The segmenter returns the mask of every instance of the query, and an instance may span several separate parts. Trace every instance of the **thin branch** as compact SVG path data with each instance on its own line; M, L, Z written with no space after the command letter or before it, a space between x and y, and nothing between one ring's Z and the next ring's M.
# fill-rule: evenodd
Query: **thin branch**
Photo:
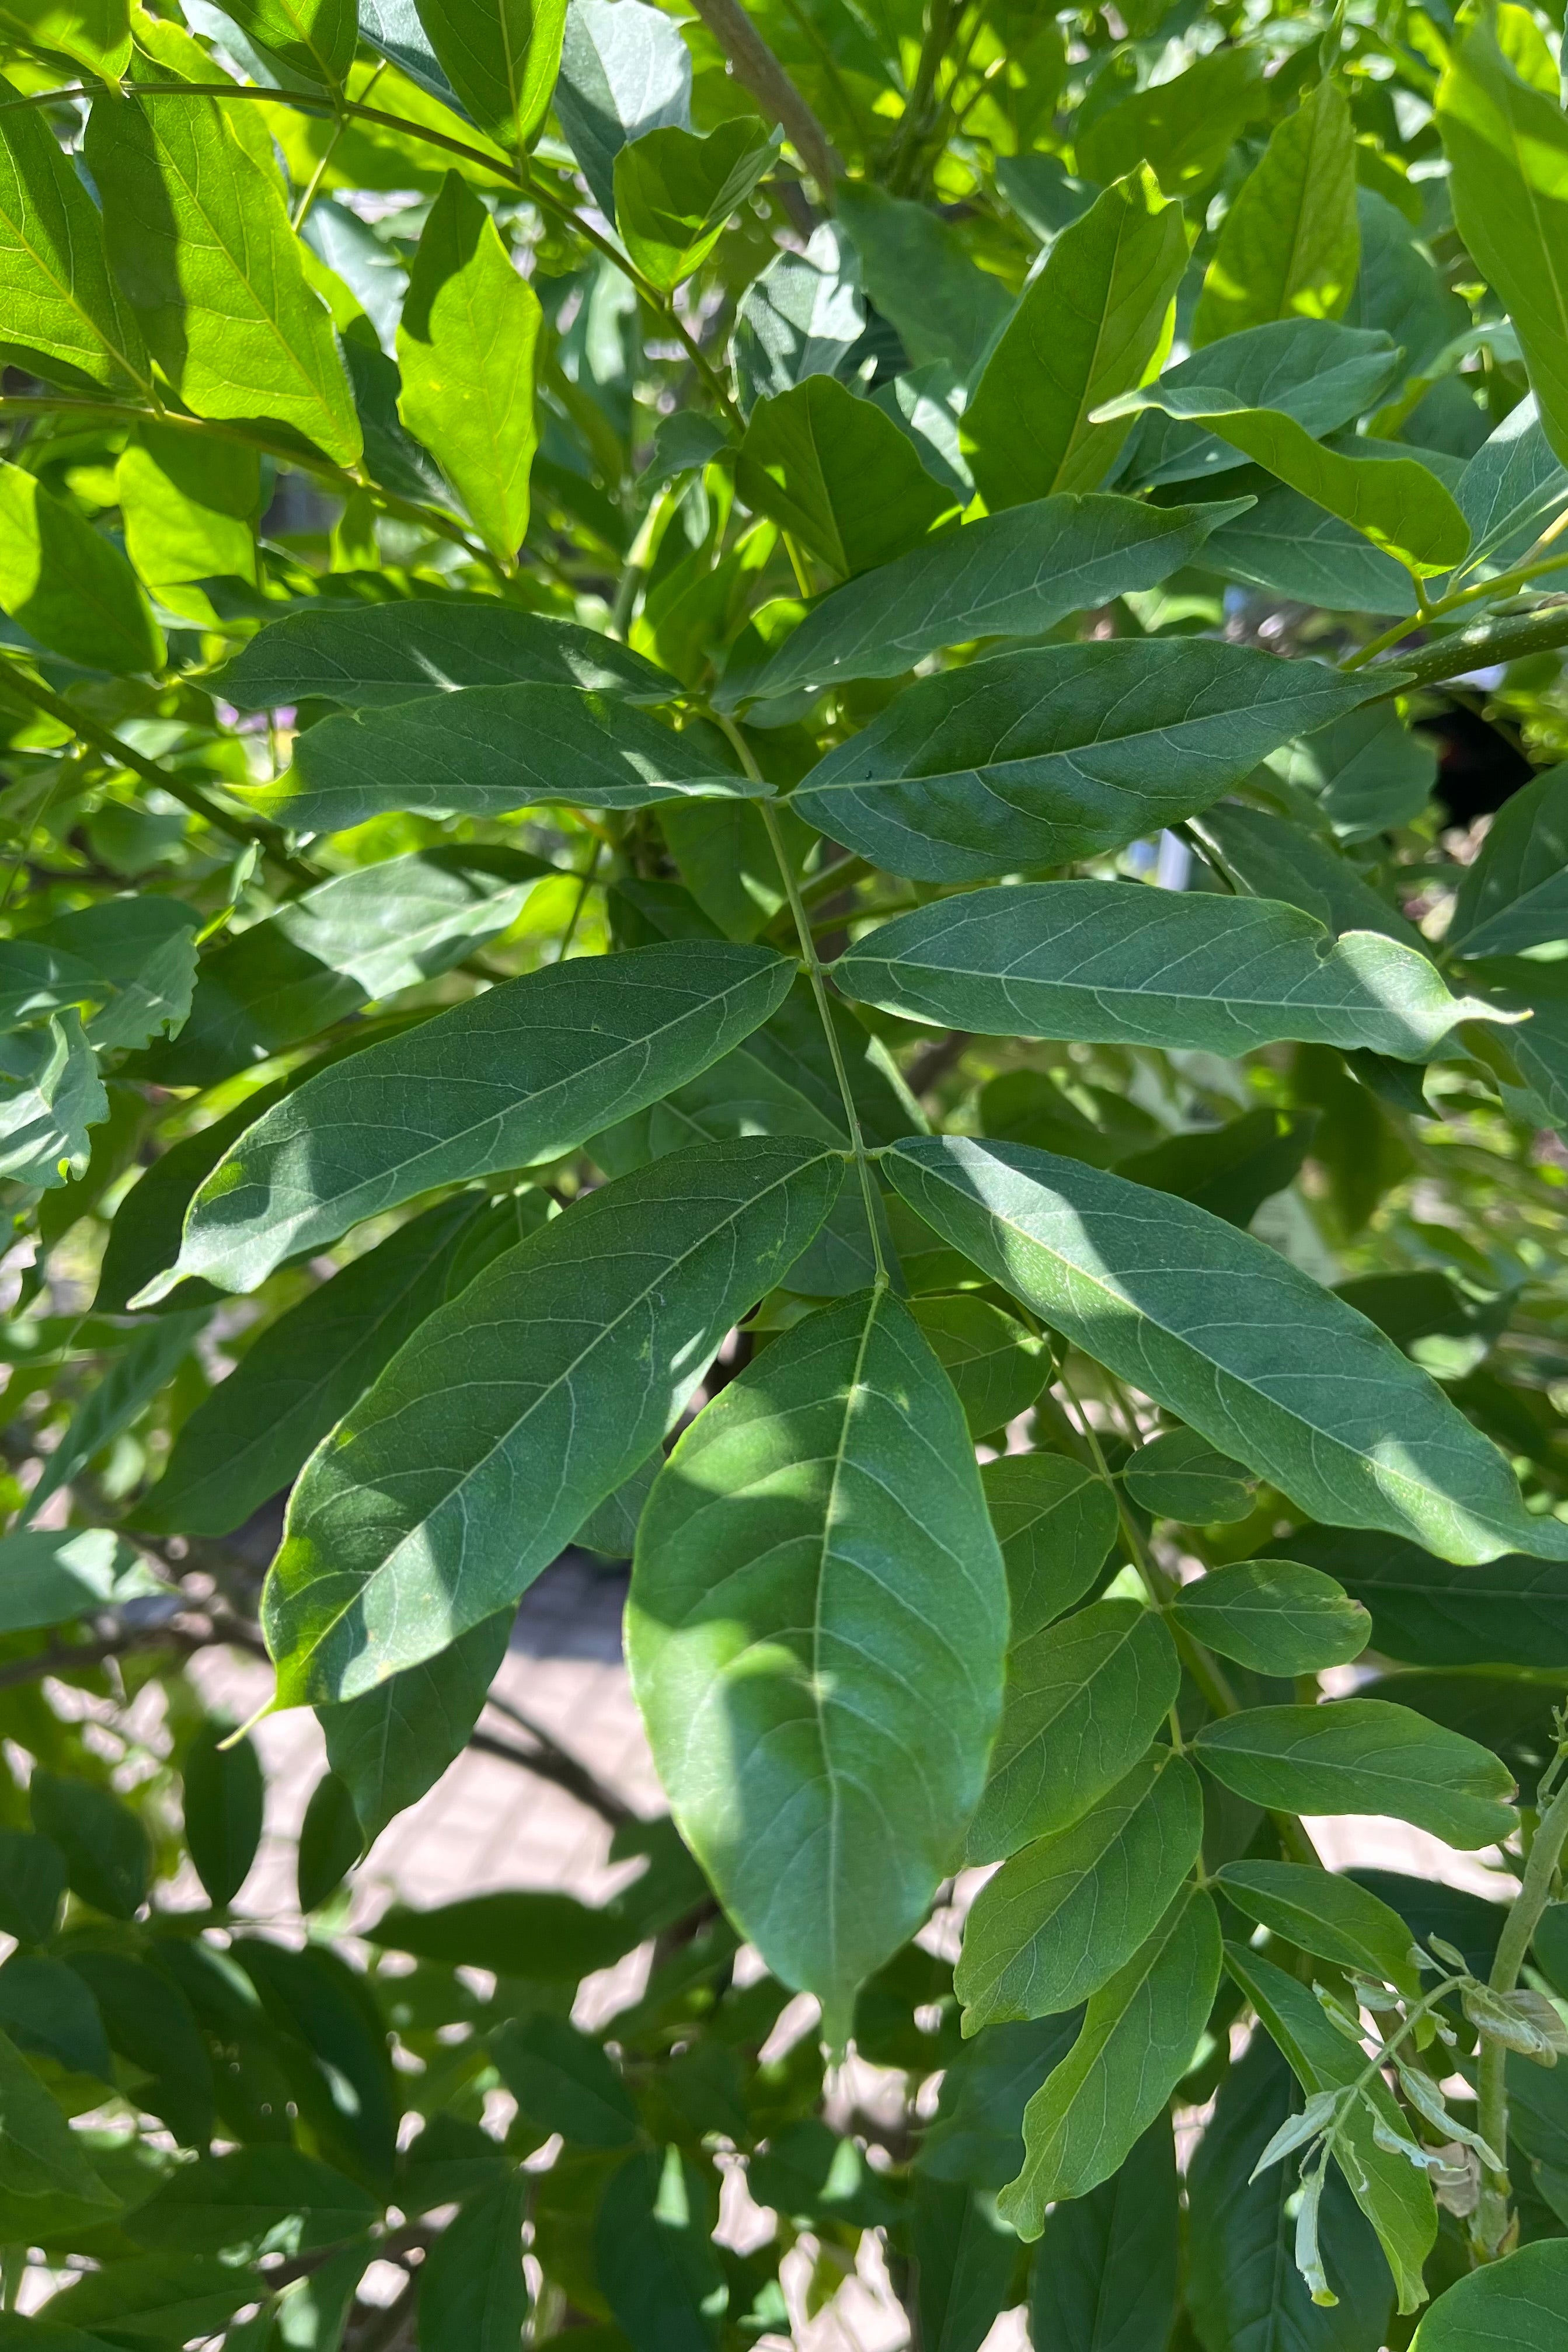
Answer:
M764 111L784 128L810 173L824 204L831 209L835 182L845 174L843 163L812 107L738 0L692 0L698 15L731 63L736 78L758 100Z
M1568 643L1568 603L1567 599L1523 616L1456 633L1412 653L1399 655L1387 665L1388 686L1384 690L1389 696L1465 675L1474 669L1502 664L1542 651L1557 650ZM1369 684L1384 674L1380 667L1363 673Z
M568 1791L615 1828L636 1818L635 1811L616 1792L602 1782L582 1760L560 1745L552 1735L506 1698L492 1691L486 1701L489 1707L510 1722L534 1744L526 1751L477 1731L469 1744L520 1765Z
M953 1029L943 1037L921 1045L904 1076L910 1091L919 1099L930 1091L962 1058L972 1040L972 1033Z

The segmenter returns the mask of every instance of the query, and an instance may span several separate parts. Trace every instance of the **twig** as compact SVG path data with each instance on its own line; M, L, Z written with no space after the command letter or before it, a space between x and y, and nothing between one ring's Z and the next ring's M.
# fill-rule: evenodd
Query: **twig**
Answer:
M556 1742L551 1735L506 1699L492 1691L486 1703L535 1744L526 1750L479 1729L471 1736L469 1746L531 1771L570 1793L614 1828L636 1818L634 1809L596 1778L588 1767Z
M692 0L699 16L730 59L737 77L773 119L782 125L810 172L824 204L831 207L835 182L844 174L844 165L817 116L738 0Z
M918 1099L929 1092L961 1059L972 1041L972 1034L954 1029L943 1036L921 1046L914 1055L905 1076L910 1091Z

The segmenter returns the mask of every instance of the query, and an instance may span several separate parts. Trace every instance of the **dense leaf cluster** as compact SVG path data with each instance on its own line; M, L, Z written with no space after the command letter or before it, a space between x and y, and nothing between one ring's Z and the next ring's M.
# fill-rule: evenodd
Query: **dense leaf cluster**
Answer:
M1054 13L1010 0L0 0L0 1180L10 1221L0 1552L0 2345L442 2352L734 2352L808 2325L859 2267L927 2352L973 2352L1021 2304L1037 2352L1462 2352L1568 2337L1568 130L1557 16L1510 4L1145 0ZM604 1905L524 1890L376 1911L355 1868L476 1737L604 1815L622 1890ZM626 1655L669 1813L647 1822L525 1722L478 1732L523 1591L570 1547L631 1566ZM202 1652L258 1658L325 1735L284 1919L254 1899L266 1789L255 1743L206 1712ZM1324 1867L1337 1816L1388 1817L1499 1865L1493 1901L1423 1874Z

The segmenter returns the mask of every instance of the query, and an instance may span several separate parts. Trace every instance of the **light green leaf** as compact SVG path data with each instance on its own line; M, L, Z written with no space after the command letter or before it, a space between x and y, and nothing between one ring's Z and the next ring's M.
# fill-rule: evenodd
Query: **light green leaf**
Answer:
M1453 47L1437 93L1437 124L1448 159L1455 217L1465 244L1507 310L1519 338L1545 436L1559 457L1568 461L1568 131L1561 106L1556 65L1541 30L1524 8L1510 5L1471 22L1463 41Z
M139 895L109 898L59 916L26 938L25 945L36 943L89 967L95 975L94 997L100 1007L86 1024L89 1041L99 1052L142 1048L159 1034L177 1032L189 1013L196 971L195 935L202 919L196 910L178 900Z
M1398 1914L1354 1880L1318 1867L1282 1862L1244 1861L1225 1864L1216 1875L1230 1899L1249 1916L1301 1950L1371 1978L1384 1979L1410 1999L1420 1998L1420 1976L1412 1954L1412 1934Z
M260 464L258 451L205 436L148 425L126 444L116 467L115 485L128 554L141 579L153 588L162 604L201 625L213 626L217 615L199 583L222 576L254 583L257 575L256 520L260 508Z
M645 278L664 293L670 293L707 260L729 221L775 161L780 134L769 135L758 119L742 115L730 119L705 137L677 126L652 128L621 147L615 160L615 219L627 254Z
M1508 1838L1517 1822L1510 1802L1514 1778L1500 1759L1479 1744L1403 1706L1374 1699L1342 1699L1319 1706L1256 1707L1206 1725L1193 1744L1203 1763L1226 1787L1260 1805L1299 1813L1392 1814L1461 1847L1475 1848Z
M1521 558L1568 499L1568 473L1552 447L1542 425L1535 394L1531 394L1514 406L1468 463L1454 494L1472 530L1472 542L1465 571L1501 570Z
M80 2225L100 2221L120 2203L91 2168L84 2141L74 2133L64 2114L7 2035L0 2032L0 2199L11 2213L27 2201L61 2199L82 2210L76 2218Z
M1159 387L1180 394L1194 385L1222 391L1242 408L1268 408L1292 416L1316 437L1347 425L1376 402L1399 365L1399 354L1388 333L1354 329L1321 319L1293 317L1247 328L1224 337L1162 372ZM1121 478L1125 486L1174 482L1215 475L1243 464L1242 454L1221 438L1176 415L1151 407L1144 415Z
M1434 472L1414 457L1354 456L1325 446L1292 417L1279 410L1240 406L1221 390L1194 384L1179 390L1160 384L1111 404L1106 414L1121 416L1152 406L1189 422L1200 422L1291 488L1347 523L1377 548L1422 575L1445 573L1458 564L1469 547L1469 527L1458 505Z
M1016 1146L954 1139L908 1139L890 1147L879 1164L885 1179L942 1235L1058 1330L1286 1493L1309 1515L1412 1537L1443 1557L1475 1562L1517 1549L1568 1558L1568 1528L1528 1515L1505 1460L1390 1339L1272 1250L1195 1207L1078 1162ZM1287 1353L1277 1346L1281 1329L1292 1333Z
M634 809L688 795L768 797L768 788L742 775L707 732L693 727L679 734L649 715L601 693L550 684L466 688L323 720L296 740L294 765L278 782L240 794L260 814L297 830L329 833L351 827L387 810L496 816L541 801L605 809Z
M129 1543L108 1528L79 1528L17 1531L0 1539L0 1632L11 1633L59 1624L139 1599L148 1599L168 1589Z
M399 415L405 425L429 449L458 492L486 545L503 565L510 566L526 531L530 509L530 474L537 441L534 414L535 355L542 318L538 298L517 270L486 207L459 174L448 173L421 236L397 331L396 354L402 379Z
M820 831L892 872L934 881L980 880L1091 856L1192 814L1234 786L1270 749L1352 709L1370 688L1310 661L1286 663L1242 646L1191 638L1092 642L1003 655L919 681L857 734L822 758L793 795L795 810Z
M110 80L123 72L132 53L127 0L8 0L0 12L0 29L25 47L63 53L90 72Z
M1204 1644L1263 1674L1282 1676L1312 1673L1353 1660L1367 1646L1372 1621L1360 1602L1351 1600L1331 1576L1294 1561L1270 1559L1243 1561L1215 1570L1184 1588L1172 1612L1179 1623Z
M134 317L121 303L109 275L101 223L89 195L41 112L17 104L17 89L0 78L0 293L6 350L20 362L68 385L146 386L148 362ZM34 8L22 0L27 16L48 20L47 30L57 33L85 26L89 11L71 5ZM120 22L117 72L129 57L129 37L122 10ZM0 26L16 29L17 6L0 7ZM111 0L105 0L104 16L113 17Z
M552 101L574 158L603 213L615 222L614 161L625 143L661 126L690 129L691 57L676 24L660 9L630 0L577 0L566 11L560 71Z
M1008 291L999 279L974 264L957 232L926 205L893 197L868 180L844 180L836 192L837 209L859 260L858 279L879 313L892 323L913 366L945 361L963 378L973 378L1013 310Z
M510 1607L480 1622L433 1658L395 1675L358 1698L317 1708L332 1771L350 1792L366 1849L390 1822L431 1789L467 1745L508 1647L514 1612Z
M419 2342L425 2352L514 2352L528 2316L531 2299L523 2267L522 2232L528 2198L528 2176L516 2171L467 2202L437 2239L418 2275Z
M1017 1644L1059 1617L1089 1590L1104 1565L1117 1535L1118 1513L1112 1490L1098 1474L1061 1455L1037 1454L1001 1456L982 1467L982 1486L1001 1547L1008 1580L1012 1642Z
M158 671L167 658L164 642L144 594L122 553L75 510L42 488L34 474L0 460L0 607L38 643L88 668L129 672Z
M660 1474L641 1520L626 1626L633 1684L676 1820L730 1914L785 1983L820 1994L830 2037L847 2032L855 1988L912 1933L948 1869L980 1792L1000 1709L1007 1622L1005 1579L956 1397L905 1307L883 1292L820 1312L774 1342L699 1416Z
M912 1304L913 1318L955 1388L971 1433L977 1441L994 1435L1035 1402L1053 1370L1049 1342L1030 1333L1011 1315L970 1292L923 1295Z
M842 1181L843 1160L809 1145L752 1139L674 1156L595 1192L490 1265L458 1299L430 1316L307 1466L292 1496L284 1542L264 1592L263 1618L283 1705L348 1699L426 1658L518 1597L598 1503L646 1458L680 1409L734 1319L777 1282L819 1224ZM519 1526L515 1496L529 1494L527 1525Z
M407 1223L279 1317L181 1425L163 1475L135 1509L134 1525L151 1532L222 1535L237 1528L292 1481L301 1465L429 1313L458 1293L490 1255L522 1238L533 1218L520 1219L508 1202L487 1213L483 1197L468 1192L445 1201Z
M1194 341L1201 345L1247 328L1289 317L1335 318L1346 309L1355 289L1360 257L1352 114L1340 85L1325 79L1274 131L1263 159L1242 185L1225 219L1204 283L1194 327Z
M1216 1452L1192 1430L1172 1430L1138 1447L1122 1466L1121 1476L1133 1499L1152 1514L1189 1525L1224 1524L1246 1518L1252 1507L1249 1476L1243 1465Z
M264 2248L293 2256L335 2243L368 2230L380 2217L381 2206L366 2189L328 2165L288 2145L254 2145L237 2147L178 2168L155 2194L135 2209L128 2232L139 2246L172 2252L218 2253L242 2250L250 2254Z
M619 642L579 625L478 596L355 605L310 599L262 628L212 681L224 697L242 709L271 708L320 698L357 709L416 701L439 689L527 684L574 687L647 701L662 701L676 690L675 682ZM617 5L637 5L639 0L616 0Z
M1141 1947L1175 1897L1200 1848L1203 1822L1202 1790L1187 1762L1163 1749L1142 1761L1068 1831L1024 1846L981 1888L967 1916L954 1981L966 2037L997 2022L1063 2012L1092 1995Z
M96 1059L77 1012L68 1009L51 1018L45 1028L0 1039L0 1177L45 1189L57 1188L85 1170L89 1155L89 1128L108 1117L109 1100L99 1076Z
M970 1863L1002 1860L1030 1841L1068 1829L1121 1780L1143 1756L1176 1696L1180 1671L1171 1637L1157 1615L1136 1601L1104 1600L1010 1646L1004 1710L984 1794L969 1826L964 1855Z
M1546 770L1509 798L1494 816L1478 858L1461 870L1447 944L1466 958L1517 955L1529 948L1568 940L1568 762Z
M85 138L89 163L104 200L105 228L114 277L136 312L150 349L189 409L213 418L269 418L294 427L339 464L351 467L362 455L363 436L326 308L309 288L277 176L255 157L226 116L244 112L209 98L114 96L95 101ZM218 68L183 32L142 19L140 36L155 46L136 71L142 79L215 79Z
M1553 2352L1568 2302L1568 2242L1551 2237L1520 2248L1447 2287L1424 2318L1414 2341L1413 2352Z
M1424 1060L1459 1021L1489 1017L1479 1000L1452 997L1428 958L1371 930L1354 930L1331 942L1321 925L1297 908L1268 899L1131 888L1122 882L1076 881L1008 886L966 894L898 918L865 937L833 967L836 983L847 995L915 1019L987 1034L1204 1049L1232 1056L1283 1037L1366 1049L1409 1060Z
M210 1085L346 1019L367 1003L428 982L511 928L539 880L556 871L524 850L473 845L433 847L331 876L206 953L191 1013L175 1043L143 1066L143 1075L163 1085Z
M295 72L316 83L337 89L343 84L354 57L360 32L353 0L225 0L225 9L249 37Z
M1041 634L1069 614L1108 603L1126 591L1150 588L1194 558L1209 532L1241 510L1234 504L1159 508L1108 494L1035 500L940 535L843 587L816 605L766 665L718 699L724 708L869 677L896 677L933 649L978 638Z
M496 988L356 1055L316 1074L245 1131L202 1184L190 1206L179 1263L158 1289L194 1271L231 1288L253 1288L283 1257L324 1245L358 1223L438 1185L556 1158L605 1124L644 1107L720 1057L779 1006L795 976L789 960L762 948L697 940L662 943L611 958L555 964Z
M1130 429L1126 420L1095 424L1094 411L1157 372L1171 344L1175 289L1185 267L1188 248L1182 207L1163 201L1146 166L1107 189L1085 215L1061 233L992 353L962 422L961 441L981 494L993 510L1060 492L1089 490L1101 479Z
M1339 2133L1343 2154L1335 2158L1359 2205L1373 2227L1394 2279L1401 2312L1413 2311L1426 2297L1423 2266L1436 2236L1437 2216L1427 2178L1397 2154L1378 2147L1373 2137L1373 2116L1390 2128L1403 2128L1402 2113L1380 2074L1374 2072L1364 2086L1367 2104L1351 2103ZM1264 2025L1309 2095L1361 2081L1365 2074L1364 2053L1337 2032L1307 1986L1250 1951L1228 1943L1224 1953L1226 1969L1256 2008Z
M519 152L531 143L546 113L561 61L565 0L426 0L418 19L453 89L473 121L510 150Z
M496 2066L528 2123L547 2133L557 2132L578 2147L600 2148L626 2147L639 2137L637 2116L624 2082L600 2042L577 2031L564 2019L539 2013L504 2025L490 2044Z
M1271 755L1268 764L1287 783L1313 795L1339 842L1355 843L1414 820L1425 807L1436 774L1436 756L1430 743L1406 728L1387 702L1368 705Z
M1151 2126L1113 2176L1083 2198L1063 2201L1047 2215L1030 2273L1029 2340L1037 2352L1115 2352L1115 2347L1151 2347L1167 2341L1175 2319L1181 2256L1182 2221L1173 2138L1169 2119L1162 2116Z
M1219 48L1197 58L1184 72L1131 95L1094 116L1076 142L1076 168L1090 179L1108 184L1147 161L1167 195L1196 194L1225 162L1231 146L1245 126L1268 108L1260 54L1249 46Z
M956 499L923 470L910 443L881 410L826 375L812 375L793 389L756 403L737 457L736 488L745 503L795 534L840 574L857 573L900 557L956 506Z
M1113 2174L1163 2107L1190 2063L1211 2009L1219 1976L1222 1938L1211 1898L1189 1886L1182 1892L1145 1943L1090 2000L1079 2041L1030 2101L1025 2116L1026 2164L998 2200L998 2210L1025 2240L1040 2236L1048 2204L1083 2195Z

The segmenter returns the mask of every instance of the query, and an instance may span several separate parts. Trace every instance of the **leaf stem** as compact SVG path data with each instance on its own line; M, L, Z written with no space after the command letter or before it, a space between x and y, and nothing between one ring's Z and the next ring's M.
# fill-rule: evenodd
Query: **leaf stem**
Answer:
M1513 1990L1540 1918L1551 1899L1553 1882L1568 1835L1568 1786L1566 1782L1552 1799L1536 1831L1520 1889L1504 1922L1489 1982L1491 1990L1505 1994ZM1482 2027L1478 2080L1477 2131L1506 2164L1508 2126L1505 2045ZM1483 2259L1492 2260L1501 2252L1508 2230L1510 2185L1506 2169L1494 2173L1485 2168L1473 2232Z
M1510 661L1541 651L1556 650L1568 642L1568 599L1534 612L1501 622L1493 627L1459 632L1436 645L1426 646L1386 666L1391 678L1384 691L1390 695L1458 677L1473 669Z

